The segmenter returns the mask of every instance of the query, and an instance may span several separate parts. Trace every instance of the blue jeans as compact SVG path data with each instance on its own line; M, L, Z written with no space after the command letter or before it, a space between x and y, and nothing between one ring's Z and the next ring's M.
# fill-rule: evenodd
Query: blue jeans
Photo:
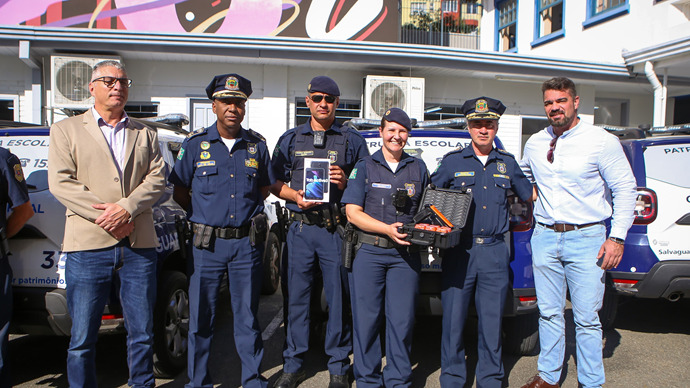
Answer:
M119 284L119 297L123 312L127 337L129 377L128 384L135 387L154 387L155 383L153 375L153 312L156 294L156 273L157 255L154 248L140 249L133 249L123 242L113 247L95 250L71 252L67 253L66 271L67 297L68 308L72 319L71 338L68 351L67 366L68 379L70 387L96 387L95 348L103 312L111 292L112 284Z
M565 355L565 327L564 312L566 300L566 290L570 290L571 301L576 329L576 349L578 380L583 388L600 387L605 381L602 353L602 331L598 313L602 305L605 286L605 272L600 268L596 257L607 236L604 224L598 224L594 226L567 232L556 232L540 225L536 226L531 239L535 285L540 316L539 327L541 349L538 362L538 369L541 377L547 382L553 384L559 382Z

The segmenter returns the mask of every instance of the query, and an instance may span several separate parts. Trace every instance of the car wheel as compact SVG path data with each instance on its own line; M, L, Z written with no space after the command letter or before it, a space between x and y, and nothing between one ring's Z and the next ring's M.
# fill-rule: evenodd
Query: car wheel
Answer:
M601 324L603 330L609 330L613 328L617 312L619 297L611 279L607 276L604 296L602 306L599 312L599 317Z
M184 369L187 359L187 342L189 326L189 307L188 284L186 276L182 273L177 271L164 271L160 280L158 298L154 315L154 373L156 377L163 378L174 377Z
M503 343L503 349L511 354L520 356L533 354L537 348L539 343L538 317L538 313L533 313L504 318L503 323L503 330L504 334Z
M281 242L275 233L269 232L267 239L266 247L264 251L263 260L263 278L262 289L261 291L263 295L271 295L276 292L280 284L280 260Z

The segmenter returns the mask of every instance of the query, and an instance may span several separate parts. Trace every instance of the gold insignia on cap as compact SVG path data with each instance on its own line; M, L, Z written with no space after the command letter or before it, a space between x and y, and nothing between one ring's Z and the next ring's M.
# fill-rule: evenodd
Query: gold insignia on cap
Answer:
M226 79L225 88L228 90L235 91L239 90L239 82L237 78L233 76L231 76Z
M390 115L391 111L390 109L388 110L387 110L385 114L386 116Z
M307 90L311 90L312 86L310 82L308 85L308 86Z
M487 113L489 110L487 101L483 99L480 99L476 101L475 108L475 113Z

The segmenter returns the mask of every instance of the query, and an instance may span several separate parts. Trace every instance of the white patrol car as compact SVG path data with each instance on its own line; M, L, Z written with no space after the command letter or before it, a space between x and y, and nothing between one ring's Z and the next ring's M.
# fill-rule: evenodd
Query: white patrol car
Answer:
M608 271L609 286L601 313L603 327L611 327L615 318L618 295L632 295L639 298L662 298L672 301L690 297L690 175L687 170L690 165L690 124L653 128L645 130L637 128L632 129L604 126L608 130L621 138L621 144L630 163L638 185L638 195L634 222L626 237L624 255L618 267Z

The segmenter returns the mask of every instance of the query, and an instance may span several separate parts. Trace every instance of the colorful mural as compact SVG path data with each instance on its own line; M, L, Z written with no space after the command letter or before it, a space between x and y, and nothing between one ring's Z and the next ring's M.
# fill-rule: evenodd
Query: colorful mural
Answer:
M331 40L363 40L393 42L398 41L398 0L61 0L31 0L31 6L27 6L27 0L0 0L0 25L22 25L40 27L51 27L123 30L168 33L207 33L237 36L284 36Z

